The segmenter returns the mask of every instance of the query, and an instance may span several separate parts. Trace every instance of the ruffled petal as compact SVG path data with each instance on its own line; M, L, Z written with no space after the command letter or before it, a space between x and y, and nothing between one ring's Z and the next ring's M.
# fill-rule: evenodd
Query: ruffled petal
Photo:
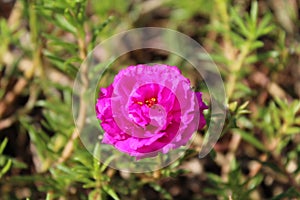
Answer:
M204 127L206 122L202 111L208 108L202 100L202 92L195 92L190 89L190 83L188 79L181 75L180 71L176 66L160 65L149 66L145 65L129 66L129 67L120 71L116 76L113 83L109 87L101 89L99 97L96 103L96 113L102 127L105 132L103 136L102 142L113 146L120 151L139 159L147 157L156 156L159 152L163 153L167 153L171 150L187 144L187 143L195 131Z

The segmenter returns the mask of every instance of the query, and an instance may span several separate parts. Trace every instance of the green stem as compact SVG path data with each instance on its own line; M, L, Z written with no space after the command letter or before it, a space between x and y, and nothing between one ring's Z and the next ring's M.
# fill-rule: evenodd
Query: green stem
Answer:
M226 89L228 99L227 102L231 98L235 89L237 80L238 79L237 75L244 63L247 56L250 52L250 46L253 41L253 38L248 38L248 39L242 49L236 60L230 68L230 73ZM222 22L224 30L224 44L226 51L229 51L229 53L234 53L231 39L230 36L231 29L230 26L230 18L228 14L228 2L225 0L215 0L216 4L217 11L219 15L219 20ZM232 58L234 59L235 56L233 54Z
M238 55L237 60L231 67L230 70L230 74L229 76L227 85L226 89L228 100L232 97L234 90L236 85L238 72L239 72L245 61L245 60L250 52L250 45L252 41L253 40L248 40L246 43L246 44L242 49L240 54Z
M41 54L42 56L41 49L41 43L39 39L39 27L37 17L37 13L35 7L36 0L31 0L29 3L29 24L31 37L31 41L33 46L33 66L30 71L29 70L27 74L26 72L26 78L29 79L33 77L36 70L38 74L42 78L44 77L44 73L42 67Z
M70 139L66 145L63 151L61 156L58 160L58 164L63 162L67 159L69 158L73 151L74 145L74 141L78 138L84 127L86 120L86 116L87 106L84 99L85 98L85 94L88 89L89 85L88 76L88 67L86 62L82 62L84 63L81 65L80 72L81 84L79 96L80 99L79 108L77 120L77 127L72 134ZM84 24L82 24L82 27L80 26L77 31L77 39L78 37L77 43L79 48L79 52L80 58L84 61L87 55L87 49L85 39Z
M226 42L232 41L230 39L230 20L227 10L227 1L225 0L215 0L215 4L219 15L219 20L222 21L224 29L225 29L224 34L224 38Z

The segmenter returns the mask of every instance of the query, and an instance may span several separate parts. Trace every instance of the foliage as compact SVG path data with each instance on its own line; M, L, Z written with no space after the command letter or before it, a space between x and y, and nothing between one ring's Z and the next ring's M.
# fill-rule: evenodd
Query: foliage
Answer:
M298 18L299 4L287 5L281 0L277 4L271 1L237 1L233 0L195 1L128 1L62 0L58 1L44 0L21 0L16 2L9 19L0 18L0 139L0 196L4 199L126 199L217 199L300 199L300 120L299 81L300 73L298 65L300 50L296 32L299 28ZM199 143L204 137L198 133L195 141L184 155L168 166L158 171L138 174L127 174L108 167L110 159L101 164L85 148L78 137L72 114L72 92L73 82L80 65L90 51L99 43L112 35L131 28L144 26L161 26L175 29L187 34L203 44L219 67L226 89L227 120L221 137L210 155L202 159L197 158ZM139 62L141 57L157 62L168 63L180 66L184 64L173 56L133 53L120 58L127 63ZM85 98L83 93L73 94L81 101ZM120 68L116 67L107 76L113 75ZM99 151L99 144L94 148L95 156ZM79 112L77 119L84 114ZM195 84L204 85L197 80ZM282 9L278 9L278 4L282 5Z

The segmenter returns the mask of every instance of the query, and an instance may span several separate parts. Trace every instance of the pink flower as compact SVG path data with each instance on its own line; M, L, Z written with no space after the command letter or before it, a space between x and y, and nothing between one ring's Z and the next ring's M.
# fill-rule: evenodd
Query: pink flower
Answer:
M113 83L106 88L102 88L98 99L96 105L97 118L101 120L101 125L104 131L103 143L112 145L120 151L135 157L138 159L148 157L156 156L159 152L166 153L181 146L186 145L188 141L196 130L204 127L206 123L202 110L209 108L202 102L202 92L195 92L191 90L189 80L183 76L177 67L165 65L156 65L152 66L144 65L138 65L136 66L131 66L119 72L116 76Z

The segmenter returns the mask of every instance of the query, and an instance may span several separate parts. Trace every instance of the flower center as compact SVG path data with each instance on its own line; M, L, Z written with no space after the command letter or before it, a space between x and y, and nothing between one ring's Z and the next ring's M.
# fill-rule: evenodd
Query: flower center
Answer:
M147 106L151 108L151 107L157 103L157 98L153 97L152 98L145 100L145 102L138 101L137 104L140 105L146 104Z

